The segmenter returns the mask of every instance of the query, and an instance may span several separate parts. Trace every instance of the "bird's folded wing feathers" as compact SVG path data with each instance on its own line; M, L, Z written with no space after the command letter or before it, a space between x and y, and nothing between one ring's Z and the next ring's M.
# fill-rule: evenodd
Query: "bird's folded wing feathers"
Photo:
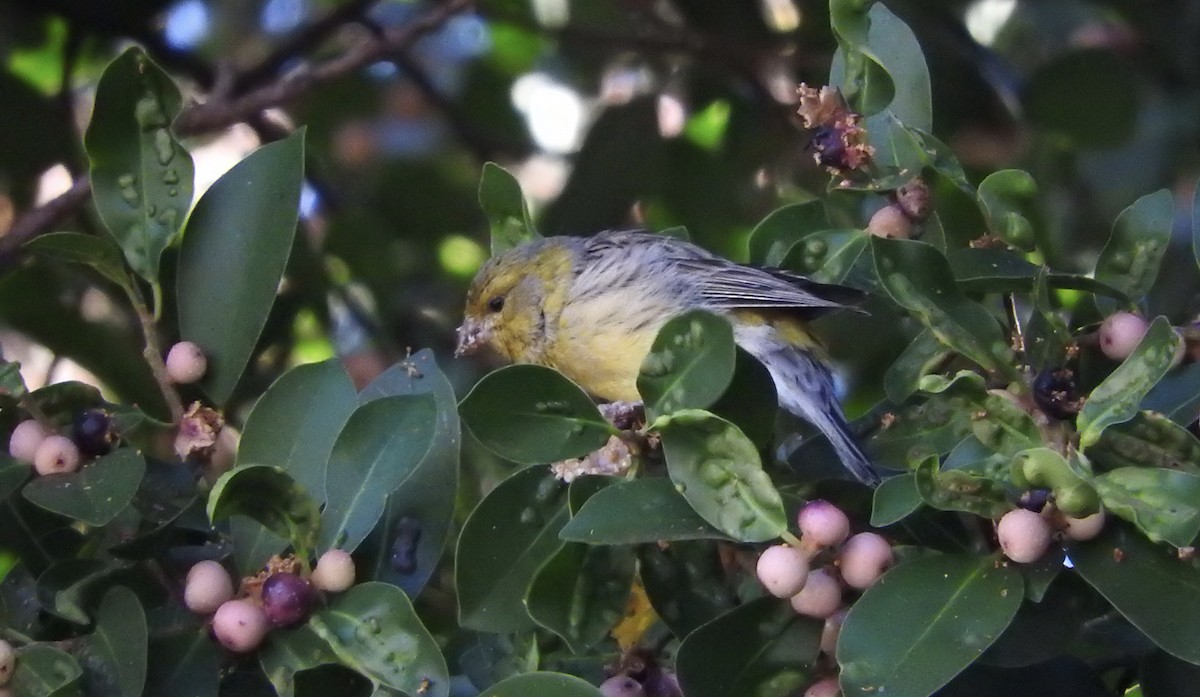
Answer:
M841 309L862 301L865 296L861 291L843 286L823 284L783 270L748 267L717 259L689 259L677 261L679 268L694 275L702 299L716 308L726 309L741 308L780 308L807 309L816 311Z

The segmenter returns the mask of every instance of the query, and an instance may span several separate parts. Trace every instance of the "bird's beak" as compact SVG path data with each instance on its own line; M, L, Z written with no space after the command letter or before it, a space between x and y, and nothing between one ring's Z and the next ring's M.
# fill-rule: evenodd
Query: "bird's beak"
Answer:
M491 323L482 319L467 317L457 331L457 344L455 352L456 357L471 354L490 341L492 333Z

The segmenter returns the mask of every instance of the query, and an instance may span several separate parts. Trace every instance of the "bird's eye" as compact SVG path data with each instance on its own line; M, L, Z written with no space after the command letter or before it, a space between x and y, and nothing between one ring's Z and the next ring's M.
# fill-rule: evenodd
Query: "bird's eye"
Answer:
M500 312L504 306L504 296L495 296L489 300L487 304L489 311L494 312Z

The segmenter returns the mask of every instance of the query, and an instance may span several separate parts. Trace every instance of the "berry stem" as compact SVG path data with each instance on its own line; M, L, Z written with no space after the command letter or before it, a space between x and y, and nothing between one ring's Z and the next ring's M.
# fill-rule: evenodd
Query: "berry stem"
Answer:
M781 533L781 539L789 545L804 552L808 551L803 544L801 540L789 531L786 530Z
M180 423L184 414L184 409L179 395L167 373L158 339L155 315L161 302L161 290L156 283L154 288L159 297L156 298L156 308L153 313L147 306L141 290L133 283L124 284L127 295L138 317L142 331L144 343L143 355L160 390L170 410L172 423L176 424Z

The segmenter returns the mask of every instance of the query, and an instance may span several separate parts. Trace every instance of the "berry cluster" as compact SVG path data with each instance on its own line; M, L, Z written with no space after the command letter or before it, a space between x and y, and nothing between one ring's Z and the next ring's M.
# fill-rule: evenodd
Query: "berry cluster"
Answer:
M111 417L101 409L88 409L79 413L73 421L69 436L58 434L34 418L20 422L12 431L9 442L9 454L17 460L32 463L37 474L42 475L75 472L84 460L101 456L112 450L118 440L117 434L113 431Z
M184 589L184 605L198 615L211 615L212 632L217 641L228 650L240 653L247 653L257 648L272 627L285 628L296 626L306 620L320 599L320 592L337 593L347 590L355 581L355 568L349 553L341 550L329 550L321 556L308 579L296 572L279 569L270 570L265 578L255 577L243 582L240 597L236 597L232 578L220 563L209 560L198 562L189 570Z
M1086 541L1097 537L1103 529L1106 517L1103 511L1080 518L1069 517L1050 505L1045 505L1034 511L1029 508L1017 508L1004 514L996 524L996 534L1002 553L1014 563L1031 563L1037 561L1046 553L1057 532L1063 537L1075 541Z

